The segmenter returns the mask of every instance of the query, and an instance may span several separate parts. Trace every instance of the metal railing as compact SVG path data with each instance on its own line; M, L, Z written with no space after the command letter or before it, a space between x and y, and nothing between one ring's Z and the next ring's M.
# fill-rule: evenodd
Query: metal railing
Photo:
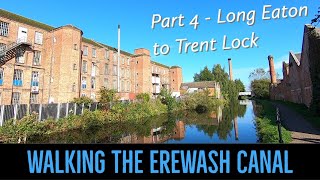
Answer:
M281 120L280 116L281 118L279 109L277 106L276 111L276 121L278 128L279 142L279 143L283 144L281 143L285 143L283 141L281 127Z
M96 102L91 104L85 105L86 104L67 103L63 103L41 104L26 104L4 105L0 105L0 126L4 126L3 125L7 120L14 119L19 120L28 115L32 114L36 114L39 121L43 121L47 119L54 119L58 120L58 119L67 117L71 115L80 115L84 113L84 110L94 111L98 109L98 103Z

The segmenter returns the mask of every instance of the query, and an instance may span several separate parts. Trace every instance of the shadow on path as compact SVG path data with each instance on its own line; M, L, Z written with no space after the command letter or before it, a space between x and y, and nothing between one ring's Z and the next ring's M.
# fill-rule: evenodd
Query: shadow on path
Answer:
M276 107L278 107L280 112L281 120L282 125L287 129L292 132L293 143L320 143L320 131L314 127L306 120L303 116L284 105L282 104L273 102L272 104Z

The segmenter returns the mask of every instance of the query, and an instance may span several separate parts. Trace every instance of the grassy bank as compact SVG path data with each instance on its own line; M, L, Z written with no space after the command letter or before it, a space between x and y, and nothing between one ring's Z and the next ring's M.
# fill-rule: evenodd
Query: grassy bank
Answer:
M263 100L256 100L255 107L254 106L255 111L257 128L260 139L262 143L279 143L279 138L278 127L276 121L276 110L269 101ZM282 138L285 144L286 143L290 143L292 140L291 136L291 132L287 130L283 127L281 127L282 134Z
M274 101L276 102L284 105L296 112L300 114L315 127L319 129L320 129L320 117L311 111L304 105L302 104L298 104L290 102L280 101Z
M138 123L143 124L146 118L152 117L183 110L195 111L199 105L208 109L219 106L222 102L216 99L210 98L205 94L196 93L183 100L177 101L173 98L169 97L160 99L160 98L152 100L147 98L144 98L137 102L133 103L122 103L118 102L113 104L112 108L99 110L92 112L85 110L83 115L74 116L74 115L56 120L50 119L43 121L38 121L37 113L27 116L20 120L12 120L6 121L4 125L0 129L0 139L7 143L25 142L32 136L50 135L74 130L89 130L104 127L112 123L122 122L133 124ZM110 129L106 129L106 131L113 131Z

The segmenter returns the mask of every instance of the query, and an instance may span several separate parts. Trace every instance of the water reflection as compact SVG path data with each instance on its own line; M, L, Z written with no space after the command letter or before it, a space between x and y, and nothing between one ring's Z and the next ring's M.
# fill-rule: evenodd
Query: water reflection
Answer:
M29 143L126 143L139 144L143 143L147 144L158 143L256 143L258 138L255 131L254 118L251 101L243 102L235 101L225 108L218 107L213 111L207 113L199 114L195 112L187 112L187 111L147 118L138 123L129 122L115 123L111 123L104 127L86 130L80 130L52 135L49 137L34 137L29 140Z

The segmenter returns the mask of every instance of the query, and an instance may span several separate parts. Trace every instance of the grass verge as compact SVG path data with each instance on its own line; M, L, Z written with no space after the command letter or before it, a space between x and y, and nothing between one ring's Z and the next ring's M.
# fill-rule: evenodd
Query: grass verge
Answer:
M272 104L268 101L264 100L256 100L255 107L255 111L257 128L261 143L279 143L279 138L278 127L276 121L276 110ZM287 130L283 127L281 127L282 137L284 143L289 143L292 141L291 132Z

